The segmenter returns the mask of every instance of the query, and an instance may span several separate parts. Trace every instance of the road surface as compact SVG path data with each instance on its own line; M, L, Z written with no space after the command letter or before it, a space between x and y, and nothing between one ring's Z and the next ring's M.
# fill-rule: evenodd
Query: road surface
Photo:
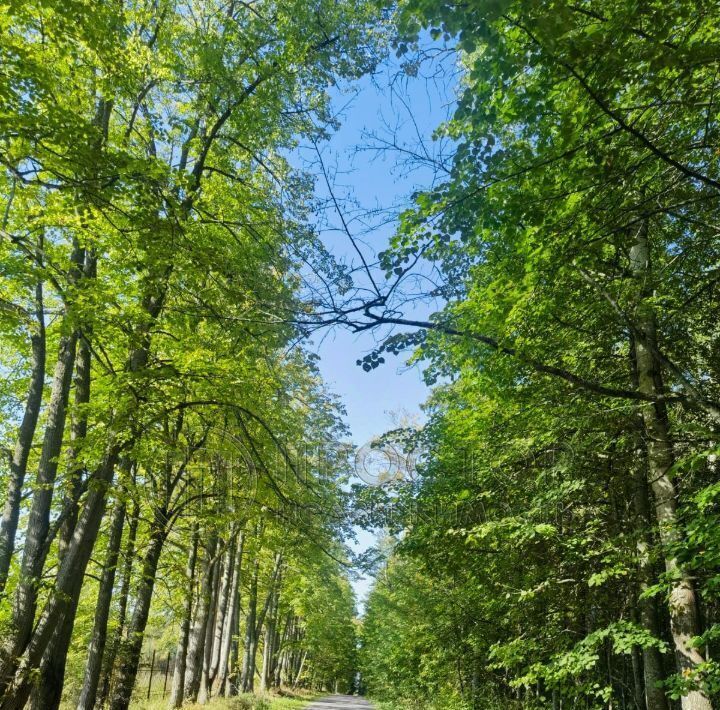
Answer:
M366 700L357 696L337 695L332 695L321 699L308 706L305 710L371 710L375 707Z

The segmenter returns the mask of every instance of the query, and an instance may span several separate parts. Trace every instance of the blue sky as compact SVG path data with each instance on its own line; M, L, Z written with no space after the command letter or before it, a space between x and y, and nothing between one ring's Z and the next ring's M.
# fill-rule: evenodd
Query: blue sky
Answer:
M422 79L409 77L392 91L387 87L399 69L398 61L389 57L376 75L352 84L347 90L335 92L334 102L341 125L323 149L324 161L335 173L334 188L337 195L357 202L357 212L348 223L353 234L363 245L363 252L371 258L384 249L395 228L393 214L410 203L410 196L417 189L427 188L433 178L431 170L420 168L408 173L408 167L397 152L370 150L378 142L373 136L387 138L393 129L398 140L410 147L417 143L418 133L429 146L432 142L432 132L447 116L451 99L449 87ZM378 335L369 332L357 334L338 329L319 333L314 339L314 349L321 357L320 368L328 384L341 397L348 411L347 421L351 429L353 441L359 445L393 426L392 412L417 413L428 392L417 367L407 368L403 358L388 356L386 364L368 373L356 365L356 360L376 346ZM325 244L335 257L356 264L358 259L347 236L336 229L337 220L321 233ZM419 305L405 312L408 317L427 315L427 306ZM383 213L369 218L366 212L379 209ZM326 193L320 179L317 192L322 196ZM368 230L367 225L374 221L378 225Z
M332 173L334 194L350 205L346 214L350 230L361 243L368 260L384 249L395 228L394 214L408 203L415 189L428 188L434 172L426 168L412 169L401 152L394 150L372 150L371 146L393 137L402 145L414 150L421 138L432 151L432 132L447 116L452 104L452 87L447 86L447 76L439 83L419 77L398 77L399 62L390 56L376 74L335 92L333 101L341 126L322 149L323 161ZM320 357L320 370L330 389L340 396L347 410L346 418L354 445L360 446L397 425L398 414L422 421L421 405L429 394L418 367L408 367L402 357L387 356L385 365L366 373L355 362L375 347L379 335L368 332L355 335L345 329L318 332L311 347ZM327 248L335 257L350 264L358 264L358 258L348 237L340 230L337 215L331 215L322 231L322 237ZM372 534L360 530L356 548L363 551L375 541ZM371 580L364 579L354 584L360 601L366 594ZM428 306L419 305L405 313L408 317L427 316ZM317 180L319 197L328 196L322 180Z

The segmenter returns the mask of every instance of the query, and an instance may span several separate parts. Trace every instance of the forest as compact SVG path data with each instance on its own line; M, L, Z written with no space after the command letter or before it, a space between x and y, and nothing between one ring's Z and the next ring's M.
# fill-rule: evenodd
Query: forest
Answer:
M692 0L0 0L0 710L82 710L197 707L256 710L301 708L321 697L364 696L381 710L709 710L720 707L720 70L720 1ZM371 448L390 447L403 473L362 481L343 399L328 380L319 342L338 331L354 336L343 357L367 382L362 417L378 420L370 382L391 367L420 372L428 392L420 421L387 427ZM345 96L390 75L370 113L407 112L383 137L351 128L391 170L420 182L390 209L362 207L342 187L353 162L333 169L326 152L342 125ZM423 109L410 98L439 86L452 97L426 137L419 128Z

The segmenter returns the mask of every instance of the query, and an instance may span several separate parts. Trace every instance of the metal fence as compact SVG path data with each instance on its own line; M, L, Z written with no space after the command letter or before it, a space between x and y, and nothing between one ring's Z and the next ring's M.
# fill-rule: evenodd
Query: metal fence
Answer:
M144 700L159 699L165 698L170 692L175 661L175 654L169 653L165 657L153 650L151 656L145 659L139 664L133 696L136 701L140 702Z

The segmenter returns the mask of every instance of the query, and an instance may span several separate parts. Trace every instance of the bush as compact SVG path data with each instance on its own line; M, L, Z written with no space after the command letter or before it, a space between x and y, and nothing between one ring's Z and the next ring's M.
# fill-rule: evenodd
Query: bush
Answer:
M229 706L230 710L270 710L270 705L267 700L256 696L252 694L245 694L237 697L231 701Z

